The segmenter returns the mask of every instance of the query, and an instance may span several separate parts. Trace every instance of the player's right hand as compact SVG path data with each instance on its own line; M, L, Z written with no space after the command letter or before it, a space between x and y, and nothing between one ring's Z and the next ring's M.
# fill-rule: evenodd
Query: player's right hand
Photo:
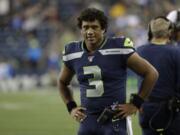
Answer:
M138 108L132 104L131 103L127 103L125 104L118 104L117 106L117 110L119 110L119 113L116 114L115 118L122 117L120 118L124 118L131 115L136 113L138 110Z
M79 122L82 122L87 116L85 113L86 108L82 107L80 107L80 106L75 108L71 111L70 115L71 113L72 118Z

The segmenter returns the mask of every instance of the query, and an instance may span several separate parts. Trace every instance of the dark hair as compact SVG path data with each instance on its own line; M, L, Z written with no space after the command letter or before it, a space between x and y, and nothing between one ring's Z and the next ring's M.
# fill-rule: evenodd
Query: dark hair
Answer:
M108 20L107 16L105 16L104 12L95 8L88 8L84 10L83 10L80 15L77 19L78 23L77 24L80 29L81 29L82 25L82 21L93 21L98 20L100 24L102 29L105 29L106 32L108 25Z

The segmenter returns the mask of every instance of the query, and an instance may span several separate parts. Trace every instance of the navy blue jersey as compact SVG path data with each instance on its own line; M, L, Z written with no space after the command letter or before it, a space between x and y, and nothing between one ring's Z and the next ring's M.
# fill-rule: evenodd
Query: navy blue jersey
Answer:
M177 41L177 46L180 47L180 40L178 43Z
M81 97L81 103L83 107L87 108L87 112L90 113L100 112L106 107L116 102L121 103L125 103L126 99L126 91L125 93L126 87L126 65L128 57L135 51L133 47L132 41L128 38L106 38L103 42L100 48L96 50L93 54L89 55L88 51L83 47L85 46L83 41L77 42L73 42L65 46L63 60L66 66L74 72L75 72L78 81L79 81Z
M148 61L156 68L159 73L159 77L152 91L150 96L156 97L159 98L167 98L176 95L177 91L179 91L180 93L180 79L179 81L180 75L180 52L178 52L178 48L176 46L170 45L161 45L147 44L149 45L145 45L138 48L137 51L140 56L144 58Z

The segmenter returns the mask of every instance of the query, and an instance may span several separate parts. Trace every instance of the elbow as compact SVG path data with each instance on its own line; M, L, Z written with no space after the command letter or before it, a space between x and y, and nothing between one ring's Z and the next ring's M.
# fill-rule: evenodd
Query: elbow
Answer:
M57 79L57 85L60 89L60 87L62 83L61 79L60 78L59 76Z
M146 77L149 81L148 80L149 84L151 82L153 85L153 87L158 79L159 75L158 71L153 67L151 68L150 68L148 72L147 72L145 76L146 76L145 79Z
M59 90L61 90L69 86L70 84L70 82L68 81L66 81L60 78L58 78L57 83Z
M152 78L150 79L156 81L158 79L159 75L158 71L152 66L151 65L148 69L147 67L146 73L145 71L143 75L142 73L143 78Z
M144 72L143 76L142 74L143 78L149 79L148 80L155 83L157 80L159 76L159 74L157 70L152 66L151 66L145 71L147 72Z
M154 78L155 82L158 80L159 76L159 72L154 68L153 69L152 73L151 73Z
M62 80L60 78L57 83L59 88L64 87L69 85Z
M68 85L67 81L64 79L63 78L63 77L59 75L57 79L57 85L59 88L63 86Z

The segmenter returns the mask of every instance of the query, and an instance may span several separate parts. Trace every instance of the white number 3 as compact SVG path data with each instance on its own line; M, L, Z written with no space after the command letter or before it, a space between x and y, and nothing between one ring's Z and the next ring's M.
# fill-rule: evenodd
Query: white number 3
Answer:
M84 72L85 75L89 74L93 74L93 78L89 79L88 82L89 80L89 85L94 86L95 86L95 89L87 89L86 94L87 97L98 97L102 96L103 92L104 94L104 89L101 73L101 69L97 66L87 66L89 67L85 67L83 68Z

